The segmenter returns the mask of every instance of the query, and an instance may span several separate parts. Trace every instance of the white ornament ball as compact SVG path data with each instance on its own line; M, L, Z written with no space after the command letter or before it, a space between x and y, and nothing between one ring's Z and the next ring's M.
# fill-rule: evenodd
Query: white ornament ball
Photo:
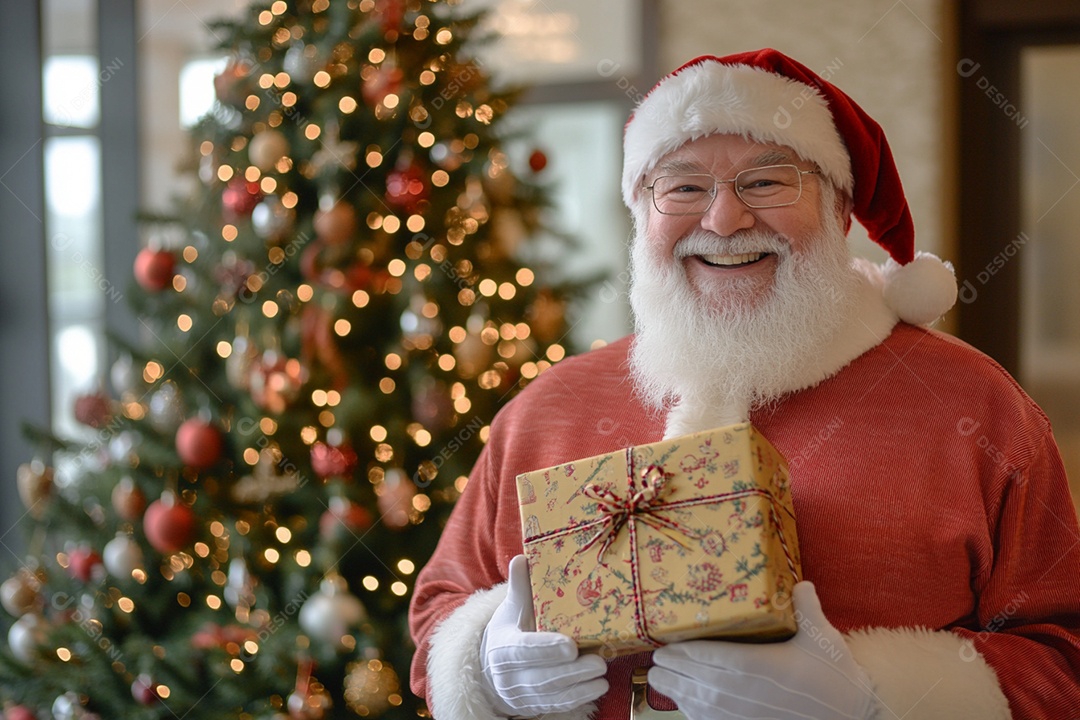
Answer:
M85 718L85 712L76 694L71 691L57 697L52 706L52 713L54 720L77 720Z
M278 161L289 153L290 145L284 134L277 130L265 130L256 134L251 140L248 147L248 154L250 162L264 172L272 170Z
M141 547L126 533L117 533L116 537L104 546L102 553L103 562L107 571L116 578L127 579L131 578L133 571L144 568L144 559Z
M251 219L253 228L259 237L273 241L280 239L289 233L293 226L295 215L294 210L285 207L277 196L269 195L253 209Z
M45 641L46 631L45 621L35 614L26 614L17 620L11 627L8 634L8 644L13 655L19 660L25 663L30 663L35 659L39 648Z
M154 392L149 401L149 417L150 423L155 429L164 434L173 434L185 418L183 405L178 388L170 381L166 381Z
M339 575L332 575L322 581L319 591L305 602L300 611L299 622L305 633L314 640L329 644L339 649L343 647L342 638L348 635L351 630L366 619L366 612L360 600L350 593L346 581Z
M140 370L136 366L131 355L123 354L112 364L110 371L110 377L113 388L118 394L135 393L140 389L142 381Z
M293 82L300 84L307 84L311 82L314 75L319 69L319 64L316 47L306 45L301 42L292 45L286 53L283 59L283 68Z

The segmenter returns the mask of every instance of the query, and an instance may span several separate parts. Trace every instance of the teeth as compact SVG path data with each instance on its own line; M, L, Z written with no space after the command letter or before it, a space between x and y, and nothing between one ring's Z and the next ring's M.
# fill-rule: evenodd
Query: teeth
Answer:
M714 265L731 266L744 264L756 261L764 257L765 253L749 253L737 255L701 255L702 259L707 263Z

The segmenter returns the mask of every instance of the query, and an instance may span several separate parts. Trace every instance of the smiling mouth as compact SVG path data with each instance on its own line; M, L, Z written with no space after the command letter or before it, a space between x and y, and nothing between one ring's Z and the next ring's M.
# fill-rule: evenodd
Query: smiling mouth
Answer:
M715 254L701 255L697 256L701 261L707 265L715 267L740 267L754 264L769 256L771 253L758 252L756 253L747 253L735 255L721 255Z

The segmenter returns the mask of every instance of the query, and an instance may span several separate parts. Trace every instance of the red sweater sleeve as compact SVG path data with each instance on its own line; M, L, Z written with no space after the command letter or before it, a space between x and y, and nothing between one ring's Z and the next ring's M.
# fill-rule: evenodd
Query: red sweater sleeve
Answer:
M1080 531L1061 460L1051 435L1047 431L1029 466L1010 473L1002 495L993 562L978 594L977 621L982 631L953 630L970 640L996 672L1015 719L1061 717L1072 717L1080 707Z

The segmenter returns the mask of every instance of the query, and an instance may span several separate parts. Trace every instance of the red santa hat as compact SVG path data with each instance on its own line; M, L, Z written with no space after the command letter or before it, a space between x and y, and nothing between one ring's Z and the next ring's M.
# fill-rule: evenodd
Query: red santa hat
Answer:
M951 307L956 297L956 285L951 268L933 256L915 252L913 221L892 154L881 127L845 93L801 64L776 50L766 49L723 57L703 56L690 61L661 80L640 103L627 122L624 135L623 199L632 208L647 174L663 156L691 140L717 133L737 134L755 141L789 146L805 160L815 163L829 180L853 198L853 215L867 230L871 239L887 251L892 261L886 269L885 298L903 320L918 324L933 322Z

